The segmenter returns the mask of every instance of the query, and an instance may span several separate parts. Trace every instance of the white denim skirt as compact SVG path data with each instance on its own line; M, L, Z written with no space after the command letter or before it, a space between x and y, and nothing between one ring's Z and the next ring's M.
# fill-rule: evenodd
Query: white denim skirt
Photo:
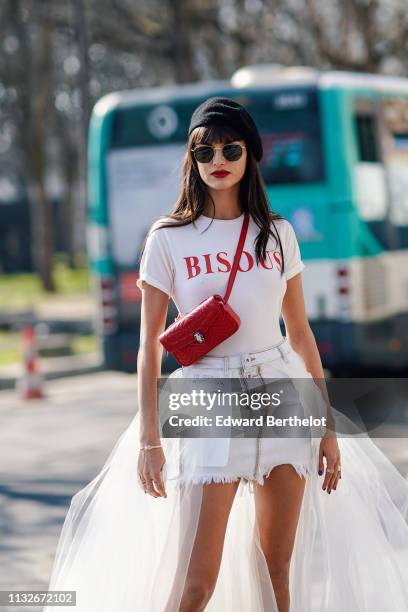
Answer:
M261 428L257 437L203 438L192 438L182 441L180 472L175 476L168 478L181 483L203 484L213 482L227 483L240 480L240 495L246 485L252 493L255 482L262 485L274 467L284 464L291 464L300 478L306 478L313 468L317 470L318 466L312 466L312 442L310 437L287 437L264 435ZM224 357L216 357L206 356L189 366L184 366L175 371L171 376L193 379L204 378L233 378L240 379L243 392L252 384L258 387L270 379L282 379L303 380L311 378L303 360L284 337L279 343L262 351L241 353Z
M408 483L367 435L338 438L341 455L342 475L341 484L334 495L328 495L322 488L323 477L317 473L320 438L316 435L309 440L298 438L215 438L209 440L163 437L166 496L157 498L145 494L138 475L140 409L117 442L99 473L73 496L61 533L48 590L76 592L76 612L137 612L175 612L179 610L191 558L194 553L203 499L207 492L206 482L240 480L229 515L218 578L205 612L278 612L274 589L260 539L254 491L265 476L277 465L289 463L304 477L304 491L290 566L290 612L408 612ZM258 353L245 353L220 359L207 357L186 368L177 369L170 377L196 376L237 377L246 385L252 385L251 378L292 378L282 385L296 385L305 413L319 413L319 388L308 372L302 359L284 339L280 345ZM349 431L350 421L333 408L337 431ZM60 606L49 604L43 612L60 612ZM235 385L234 381L221 380L227 385ZM189 388L187 381L182 381L181 387Z

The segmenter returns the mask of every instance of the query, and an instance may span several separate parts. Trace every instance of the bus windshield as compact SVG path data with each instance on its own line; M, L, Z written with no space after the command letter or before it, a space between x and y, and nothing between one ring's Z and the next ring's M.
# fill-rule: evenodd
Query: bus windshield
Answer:
M247 107L254 119L261 133L264 147L264 154L260 164L260 169L266 185L298 184L324 181L324 167L317 91L313 89L298 88L291 90L285 90L262 93L252 97Z
M150 225L160 214L172 208L180 191L182 159L185 151L189 121L194 108L199 104L198 100L175 98L170 105L143 104L128 106L117 111L106 156L106 165L112 252L117 265L131 268L135 265L137 251ZM263 141L264 155L259 169L268 188L277 185L295 186L323 180L323 157L318 106L318 94L316 88L290 88L257 90L238 94L234 91L228 94L246 106L257 124Z

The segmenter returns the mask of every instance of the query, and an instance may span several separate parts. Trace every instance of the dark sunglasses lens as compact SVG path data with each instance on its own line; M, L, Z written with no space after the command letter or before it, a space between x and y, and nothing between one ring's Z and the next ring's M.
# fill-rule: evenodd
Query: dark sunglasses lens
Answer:
M236 161L240 159L242 155L243 150L241 146L238 144L229 144L224 146L223 150L223 154L226 160L231 161Z
M208 146L201 146L203 147L199 147L195 148L193 152L196 160L200 163L206 163L210 162L213 157L214 152L213 151L212 147Z

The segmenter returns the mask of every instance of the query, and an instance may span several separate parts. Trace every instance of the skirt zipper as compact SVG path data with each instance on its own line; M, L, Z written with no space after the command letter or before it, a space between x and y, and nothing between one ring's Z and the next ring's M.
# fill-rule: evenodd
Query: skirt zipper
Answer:
M256 475L258 468L259 464L260 452L260 439L259 432L262 432L263 427L261 425L258 431L258 434L256 440L256 454L253 478L256 479ZM242 368L242 372L243 376L242 378L246 389L249 394L249 388L246 382L244 374L244 370ZM260 365L258 365L257 368L258 373L260 378L261 378L263 386L265 386L265 382L264 379L260 373Z
M261 437L257 436L256 443L256 457L254 471L253 477L256 479L256 474L258 469L260 452L259 453L260 443L260 438Z
M256 458L254 470L254 477L256 480L256 474L259 466L260 450L260 435L257 436L256 443ZM261 367L259 364L257 367L257 371L259 376L262 381L262 384L264 388L265 386L265 382L261 374ZM263 429L263 425L261 425L258 431L258 434L260 433L262 434Z

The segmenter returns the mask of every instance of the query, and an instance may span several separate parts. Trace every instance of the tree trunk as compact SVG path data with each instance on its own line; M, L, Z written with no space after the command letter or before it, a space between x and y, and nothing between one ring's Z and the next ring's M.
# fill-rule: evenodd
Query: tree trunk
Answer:
M35 68L35 78L31 95L32 99L31 132L29 156L32 180L32 194L37 207L39 235L36 236L39 256L38 269L44 289L51 292L56 291L52 275L54 248L53 213L50 202L47 196L45 185L46 169L46 148L51 101L50 88L52 77L51 71L52 59L52 36L50 26L42 21L40 16L38 23L38 57Z
M74 25L74 29L80 63L79 78L79 86L81 97L81 116L79 124L78 137L78 193L76 214L74 216L74 243L76 252L84 252L86 248L87 204L88 200L87 191L87 157L88 135L90 112L89 77L88 40L87 34L86 21L83 0L72 0L73 4Z
M72 141L72 136L69 132L70 124L66 121L68 120L56 111L55 118L55 123L57 139L60 147L59 156L61 164L61 174L63 178L64 190L63 201L61 205L60 218L64 229L63 238L63 249L67 254L69 267L73 270L76 266L75 257L75 244L74 235L75 231L74 224L74 212L76 200L75 195L75 179L77 167L77 152Z
M174 24L173 29L174 53L175 79L177 83L186 83L196 81L198 77L193 63L193 53L191 45L191 9L189 0L171 0L171 5L173 12L173 20Z
M54 246L53 221L51 205L48 199L45 186L46 164L46 145L49 128L51 101L52 73L52 38L51 27L42 18L42 10L37 15L31 12L29 25L21 16L25 7L21 0L15 0L11 3L10 18L19 41L19 69L15 75L15 82L20 108L20 128L18 132L18 143L26 169L26 177L29 188L31 225L31 237L32 253L35 270L39 274L44 290L55 291L52 273ZM35 37L30 36L29 28L36 28Z

